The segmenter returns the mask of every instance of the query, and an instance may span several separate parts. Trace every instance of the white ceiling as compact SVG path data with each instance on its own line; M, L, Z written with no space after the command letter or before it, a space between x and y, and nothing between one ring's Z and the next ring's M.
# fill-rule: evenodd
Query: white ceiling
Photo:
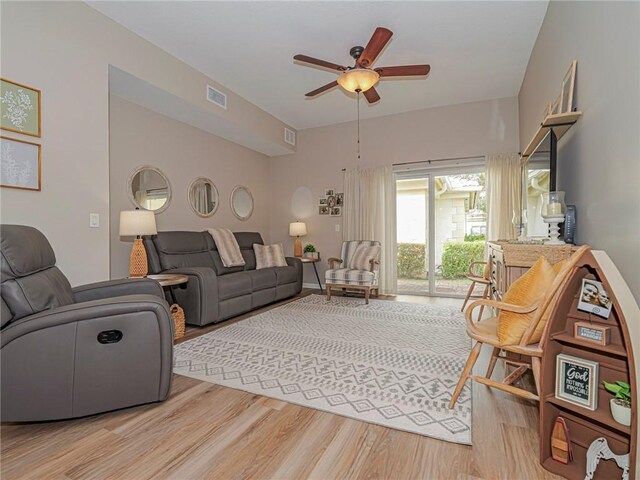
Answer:
M336 79L335 73L294 63L291 57L299 53L341 64L353 64L348 50L355 45L366 45L376 26L385 26L394 32L393 38L376 62L376 66L430 63L432 68L428 79L384 80L376 87L382 99L374 105L361 104L361 117L366 118L431 107L513 96L518 94L530 54L547 8L548 1L444 2L354 1L298 2L180 2L90 1L89 5L219 82L291 126L300 129L355 120L356 103L350 95L336 88L313 99L306 99L303 94Z

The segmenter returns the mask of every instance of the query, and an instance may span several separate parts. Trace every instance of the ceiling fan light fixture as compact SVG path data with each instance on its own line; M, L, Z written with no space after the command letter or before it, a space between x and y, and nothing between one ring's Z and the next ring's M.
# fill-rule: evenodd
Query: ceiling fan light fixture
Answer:
M339 74L337 81L340 86L347 91L352 92L364 92L376 85L379 80L380 76L376 71L370 69L360 68L354 68L343 72Z

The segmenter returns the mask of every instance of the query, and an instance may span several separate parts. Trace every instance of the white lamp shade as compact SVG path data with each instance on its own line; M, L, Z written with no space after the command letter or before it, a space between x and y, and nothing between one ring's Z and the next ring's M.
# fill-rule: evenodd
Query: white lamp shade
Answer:
M127 211L121 211L120 213L119 236L152 235L157 234L155 215L153 211L141 210L131 210Z
M305 223L303 222L294 222L289 224L289 235L293 237L302 236L308 235L307 234L307 228Z

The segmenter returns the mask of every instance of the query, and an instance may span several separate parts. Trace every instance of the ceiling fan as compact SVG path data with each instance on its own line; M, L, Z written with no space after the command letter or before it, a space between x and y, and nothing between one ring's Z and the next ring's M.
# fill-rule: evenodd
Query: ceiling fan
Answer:
M306 94L305 97L313 97L339 85L346 90L352 92L362 92L369 103L374 103L381 99L374 87L380 78L393 77L420 76L427 76L430 70L430 65L411 65L371 68L380 53L392 37L393 32L383 27L377 27L365 49L361 46L354 46L350 51L350 55L355 59L355 63L352 67L340 65L299 54L294 56L294 60L326 68L340 72L338 79Z

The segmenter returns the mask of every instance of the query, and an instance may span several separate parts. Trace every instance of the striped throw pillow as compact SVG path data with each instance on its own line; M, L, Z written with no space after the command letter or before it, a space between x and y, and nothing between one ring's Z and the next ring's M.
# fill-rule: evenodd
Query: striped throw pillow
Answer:
M287 264L284 254L282 244L265 245L255 244L253 246L256 259L256 270L261 269L275 267L285 267Z
M380 245L373 245L359 244L351 256L348 267L349 269L364 270L371 270L371 260L377 260L380 254Z

